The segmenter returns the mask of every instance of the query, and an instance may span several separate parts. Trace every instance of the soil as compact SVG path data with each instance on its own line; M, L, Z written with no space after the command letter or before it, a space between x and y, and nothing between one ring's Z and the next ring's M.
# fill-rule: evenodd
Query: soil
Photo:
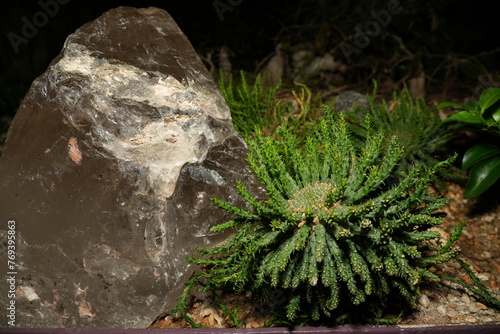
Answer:
M457 244L461 251L459 257L469 265L494 297L500 300L500 211L498 189L489 191L479 198L469 199L463 199L463 188L455 184L450 184L444 195L451 203L444 208L447 215L442 226L445 231L452 231L461 221L466 223ZM400 320L397 325L439 325L500 323L500 312L494 310L481 303L477 297L465 291L462 287L448 281L443 281L435 285L422 290L423 294L417 298L417 310L411 315ZM470 278L455 260L434 269L439 273L443 273L449 276L457 278L469 284L474 284Z
M447 214L441 227L445 238L461 221L466 223L457 244L461 251L459 257L468 264L494 297L500 299L500 190L494 189L490 190L479 198L469 199L463 199L463 187L451 182L441 194L451 201L444 209ZM480 324L494 323L500 325L500 312L490 308L474 295L470 293L460 286L449 281L441 281L440 283L424 286L421 290L422 294L416 297L416 308L413 313L399 319L395 325L402 327L419 327L437 325ZM211 328L225 328L234 326L231 319L220 310L214 308L207 298L198 298L193 304L188 313L198 325ZM269 319L249 296L225 296L224 298L228 305L237 305L238 311L238 316L241 320L240 327L252 328L264 326ZM469 284L473 284L472 280L465 272L456 260L431 269L437 273L457 278ZM183 319L169 315L156 321L150 328L191 328L190 324Z

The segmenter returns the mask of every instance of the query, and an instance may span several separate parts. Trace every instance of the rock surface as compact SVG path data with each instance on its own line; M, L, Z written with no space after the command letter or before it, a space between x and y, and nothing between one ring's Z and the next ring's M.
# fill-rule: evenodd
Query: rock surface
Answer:
M240 200L232 186L240 179L259 188L246 163L246 145L233 128L228 107L188 40L167 12L157 8L119 7L84 25L68 38L62 51L51 63L45 73L34 81L18 112L10 129L5 150L0 159L0 214L2 241L7 240L6 221L15 221L15 269L16 307L15 322L17 327L98 327L102 328L147 327L158 315L171 309L193 269L185 260L186 254L193 254L195 248L223 241L223 237L209 232L210 227L222 221L223 212L210 204L211 197L228 198L236 203ZM2 305L9 304L7 286L3 283L0 299ZM6 252L1 251L0 263L7 263ZM6 328L8 319L1 317L0 326Z
M344 111L357 110L361 109L361 110L369 108L369 103L367 97L357 92L353 91L347 91L340 94L336 97L334 106L336 111Z

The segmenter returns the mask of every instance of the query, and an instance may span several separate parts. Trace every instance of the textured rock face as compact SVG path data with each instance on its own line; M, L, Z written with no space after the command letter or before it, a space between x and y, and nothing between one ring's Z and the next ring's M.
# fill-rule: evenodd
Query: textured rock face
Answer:
M120 7L104 14L96 20L85 25L69 36L62 51L43 75L36 79L21 106L9 132L6 148L0 159L0 215L2 240L6 240L8 220L15 221L16 249L15 267L16 305L16 327L146 327L159 315L173 307L185 281L194 270L185 261L185 255L194 253L194 248L220 242L224 236L210 234L210 227L220 222L224 213L209 204L212 197L239 199L232 187L240 178L258 187L246 163L246 146L233 128L228 107L190 44L167 12L156 8L137 9L128 7ZM8 305L6 285L2 284L1 305ZM0 252L0 261L7 264L6 253ZM5 327L8 319L1 317L0 326Z
M338 95L335 100L335 110L340 111L349 111L359 109L369 109L369 103L367 97L357 92L353 91L347 91Z

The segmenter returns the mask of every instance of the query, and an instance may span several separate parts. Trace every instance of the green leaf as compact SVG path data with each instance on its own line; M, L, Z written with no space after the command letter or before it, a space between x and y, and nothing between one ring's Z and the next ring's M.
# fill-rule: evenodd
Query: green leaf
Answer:
M471 111L478 111L479 113L480 106L479 101L473 101L463 105L462 108L463 109Z
M441 103L435 108L440 109L446 107L453 107L455 109L463 109L462 105L456 104L458 103L450 102L444 102L442 103Z
M479 104L481 108L483 111L494 104L495 103L500 100L500 88L490 87L482 92L482 93L479 100Z
M491 114L493 118L496 122L500 122L500 103L499 103L496 109L497 110L492 110L492 114Z
M485 122L488 127L490 127L496 124L497 122L492 118L494 117L489 116L487 117L485 117Z
M479 118L469 113L469 111L461 111L448 117L445 121L446 122L456 121L459 122L470 124L483 124L482 120Z
M495 157L482 161L471 169L468 182L466 186L464 194L464 198L471 198L476 197L480 195L490 187L500 176L500 156L495 156Z
M464 155L462 162L462 169L467 170L481 161L492 157L498 155L500 156L500 147L491 144L487 144L481 143L483 144L478 144L470 148Z

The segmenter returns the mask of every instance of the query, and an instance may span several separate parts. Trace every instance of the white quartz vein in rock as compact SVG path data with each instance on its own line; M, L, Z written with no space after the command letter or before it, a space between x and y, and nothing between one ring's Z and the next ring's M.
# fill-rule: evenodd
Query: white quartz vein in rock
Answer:
M206 122L206 115L221 120L230 120L230 112L226 105L220 105L220 97L210 93L195 82L180 83L175 77L156 72L147 72L141 69L127 64L117 63L95 57L81 45L68 43L64 55L55 66L56 70L70 77L84 78L84 82L93 93L94 108L78 110L91 116L88 118L94 121L93 130L99 137L99 145L122 161L149 168L148 180L151 187L159 198L167 198L172 195L181 170L186 163L200 161L205 157L210 143L214 141L215 136ZM113 102L120 99L143 103L167 112L164 118L153 120L130 115L113 114L111 121L120 126L134 126L133 132L125 129L118 134L96 121L96 113L116 113Z

